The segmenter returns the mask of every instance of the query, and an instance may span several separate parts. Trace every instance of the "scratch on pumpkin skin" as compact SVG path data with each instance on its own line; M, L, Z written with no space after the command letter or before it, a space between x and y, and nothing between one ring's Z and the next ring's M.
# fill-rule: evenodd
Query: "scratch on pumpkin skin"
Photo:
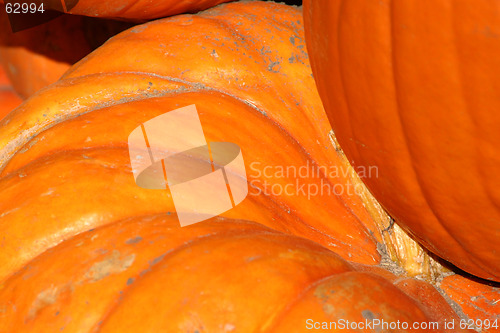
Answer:
M314 291L314 296L320 300L323 305L322 306L323 312L328 315L330 315L335 312L335 308L332 304L328 303L329 300L331 295L335 293L335 290L333 290L321 284L319 285L318 285Z
M131 244L135 244L141 242L143 238L140 236L136 236L138 237L134 237L126 240L125 243L131 245Z
M74 288L73 284L67 284L62 286L53 286L53 285L49 288L44 290L39 293L33 302L26 319L28 321L32 320L35 318L39 311L46 307L56 303L61 296L61 294L73 292Z
M10 210L6 211L5 211L0 214L0 218L1 218L7 215L15 212L19 210L22 207L17 207Z
M58 286L52 286L42 291L38 294L33 302L26 318L27 321L33 320L40 311L49 306L54 304L65 294L70 294L75 290L75 285L79 285L89 280L92 282L96 282L112 274L115 274L123 272L131 266L135 259L135 254L132 254L121 259L119 250L114 250L111 255L101 261L96 263L85 273L84 277L74 284L70 282L70 283Z
M112 274L116 274L124 271L131 266L135 259L135 254L132 254L121 259L120 258L120 252L117 250L113 250L112 254L102 261L95 263L86 273L83 279L88 279L92 282L96 282Z

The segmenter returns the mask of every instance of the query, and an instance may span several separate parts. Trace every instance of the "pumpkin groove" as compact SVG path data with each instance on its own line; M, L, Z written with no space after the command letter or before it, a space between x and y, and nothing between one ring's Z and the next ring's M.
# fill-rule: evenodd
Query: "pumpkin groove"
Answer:
M496 2L487 0L458 2L450 0L436 2L426 1L304 1L305 33L313 71L320 95L340 146L354 166L378 165L380 178L363 179L368 188L400 226L430 251L461 269L481 278L499 282L500 276L500 222L499 202L500 174L498 115L500 82L498 78L500 43L493 36L500 28L500 16Z

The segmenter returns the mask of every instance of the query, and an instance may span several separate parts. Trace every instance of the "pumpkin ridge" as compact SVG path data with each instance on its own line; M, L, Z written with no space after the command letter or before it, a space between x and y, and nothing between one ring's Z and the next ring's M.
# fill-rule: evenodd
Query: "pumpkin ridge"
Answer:
M103 224L76 234L62 240L58 243L52 246L47 248L24 263L18 271L4 277L0 281L0 287L13 277L19 274L19 272L26 268L34 261L61 246L65 246L66 243L82 237L89 233L108 228L112 228L116 224L131 223L136 219L160 217L162 215L176 215L176 212L164 212L160 213L156 213L144 214L132 217L114 220L109 223ZM284 236L301 238L302 237L289 234L286 234L262 224L254 221L217 216L217 220L229 221L231 224L236 223L243 225L257 226L266 230L262 230L254 231L264 234L275 234L284 235ZM241 233L241 231L229 229L229 232L214 231L205 235L199 236L186 242L183 246L188 243L195 242L199 239L209 238L212 236L219 236L217 235L225 236L228 234L233 234ZM318 244L318 245L323 247L322 245Z
M85 110L80 112L57 114L47 119L44 123L33 124L29 130L23 130L21 134L16 133L15 138L10 140L3 140L0 135L0 172L2 171L7 160L26 144L30 140L36 136L42 131L66 120L75 118L81 115L115 105L123 104L131 101L143 99L145 97L140 94L135 94L131 96L123 97L114 103L108 100L100 101L90 106L81 106L78 110ZM97 78L107 78L119 82L121 79L107 73L96 73L98 74L87 75L83 77L71 78L71 83L85 81L89 78L93 80ZM15 109L12 113L20 112L24 109L25 105L30 106L28 102L37 103L36 96L43 95L39 92L28 101L20 107ZM186 87L179 87L173 90L163 91L160 94L149 97L159 97L184 90ZM63 86L66 81L61 81L41 90L41 92L49 92L55 89L59 86ZM110 89L114 96L124 95L117 90ZM9 124L11 119L6 117L1 123ZM74 84L69 88L75 88L78 84ZM150 95L149 92L144 91L143 93ZM49 126L42 125L49 122ZM5 144L1 141L7 141Z
M43 155L36 158L32 160L28 163L20 166L5 173L4 172L5 168L0 174L0 182L5 179L5 180L17 175L13 175L13 174L22 172L25 169L29 169L30 166L35 165L35 171L36 169L36 165L42 162L49 162L53 159L56 159L60 156L64 156L67 154L72 154L76 155L80 152L85 156L85 152L89 153L103 149L108 150L128 150L128 147L124 145L120 146L112 145L101 145L97 146L88 148L68 149L55 150L50 152L50 155ZM5 167L9 165L8 161Z
M293 307L301 301L307 294L311 290L315 287L320 285L323 282L334 276L338 276L347 274L355 272L360 273L355 271L356 267L352 267L353 271L344 272L340 273L334 273L316 280L306 286L304 286L301 290L294 298L287 301L287 305L282 309L279 314L274 317L272 324L270 324L265 330L261 331L265 333L267 332L272 333L275 328L278 322L279 323L282 318L286 318L286 315L289 314Z
M57 163L60 158L67 157L68 154L74 155L76 162L76 157L80 152L90 155L94 152L98 152L104 148L111 151L118 150L128 150L129 147L112 145L114 146L97 146L89 148L84 148L68 150L60 150L55 152L51 152L50 155L43 155L20 167L4 175L0 174L0 185L3 180L7 181L10 178L15 177L25 169L30 169L32 172L37 170L37 166L40 165L40 168L44 167L47 163L41 165L40 162ZM342 244L348 247L352 247L352 244L343 241L315 227L300 215L294 214L296 222L321 235L339 244ZM276 209L280 209L283 213L287 213L289 207L280 204L278 198L275 197L266 193L263 193L264 198L272 203ZM362 227L362 232L375 243L378 241L360 221L360 227ZM98 162L96 163L92 163L92 159L88 160L84 162L94 164L106 168L109 167ZM361 251L372 257L375 262L377 258L373 257L372 253L363 248ZM110 219L108 223L104 224L103 226L121 221ZM288 229L287 224L282 224L281 227ZM358 221L360 219L352 212L352 214ZM325 181L330 181L326 176ZM98 157L95 161L99 161ZM65 241L66 239L61 240Z
M460 242L453 235L449 233L449 229L441 222L441 218L437 215L437 211L430 204L429 198L423 189L422 179L413 162L411 164L411 170L418 185L418 189L424 199L424 201L429 210L432 211L438 222L437 226L439 226L442 230L446 230L447 232L458 246L455 248L461 250L461 255L473 259L468 252L463 250L460 246ZM395 103L398 109L401 109L400 95L398 90L400 90L398 83L396 72L397 68L397 64L395 50L393 46L395 43L395 38L394 21L391 19L389 21L391 25L390 32L390 40L392 80L393 84L392 84L394 91ZM410 159L415 162L415 160L409 145L409 138L407 132L403 130L406 127L400 113L396 113L399 125L402 130L402 138ZM419 244L426 249L429 250L430 244L424 240L405 226L400 224L397 220L394 221L409 235L419 240ZM447 258L442 256L441 252L435 249L430 252L439 253L441 258L452 265ZM393 3L389 6L390 16L391 18L393 16Z
M356 266L352 266L352 270L339 273L334 273L324 277L320 278L301 289L301 292L296 295L293 299L287 301L287 305L283 309L274 319L272 325L261 332L273 332L276 326L279 323L281 318L285 318L293 310L294 306L307 296L310 291L316 287L320 287L324 283L333 278L339 278L343 276L351 276L356 275L367 276L381 284L385 284L387 286L391 286L400 292L404 292L396 285L396 281L390 281L375 273L362 271L358 271ZM419 300L411 295L407 295L413 306L419 309L423 315L428 316L428 309L427 309L419 303ZM324 307L322 311L327 311ZM452 309L456 312L455 308Z
M285 223L276 222L273 226L275 229L280 225L283 232L288 232L288 234L297 235L298 230L304 229L312 231L312 234L320 235L323 239L323 244L328 244L331 249L334 245L338 244L345 248L352 248L352 244L347 243L336 237L328 234L323 231L316 228L300 214L293 214L292 217L299 227L298 229L289 230L290 226ZM51 242L49 238L39 238L38 236L32 239L44 240L44 251L45 251L73 236L85 232L85 228L78 227L73 234L69 234L66 236L56 236L57 241L50 246L46 246ZM282 214L286 215L289 207L279 203L279 199L272 196L264 195L261 200L265 200ZM110 166L103 165L97 161L97 163L87 159L82 160L79 156L79 151L75 151L70 163L89 163L94 164L96 168L106 168ZM56 156L52 155L42 157L58 166L58 159L67 159L68 155L68 151L63 151ZM103 222L99 222L98 226L111 224L121 219L110 216L106 216L106 211L99 211L101 217L105 219ZM373 254L364 248L358 250L370 257L376 262L378 258L374 258ZM111 168L115 174L117 172L123 174L127 172L118 167L112 166ZM45 164L38 164L43 171L48 166ZM32 167L28 175L35 174L36 170ZM35 255L29 258L28 261L40 254L40 249ZM124 150L126 149L114 147L110 150ZM90 156L92 156L92 152L88 150L84 151ZM94 152L102 152L102 149L95 149ZM23 181L28 181L31 179L23 177ZM8 181L8 179L0 179L4 181ZM83 229L80 233L77 229ZM15 174L10 176L16 176ZM115 215L117 212L113 212ZM64 227L65 224L60 227Z
M241 230L238 230L226 232L220 232L216 234L209 234L192 238L184 243L180 246L173 249L170 249L163 254L156 258L152 264L150 263L149 267L141 271L138 276L133 277L135 282L146 276L160 266L159 264L167 258L171 258L192 246L219 238L226 238L230 241L237 239L241 239L249 237L253 238L265 235L277 238L288 238L290 237L299 238L303 241L307 242L310 240L301 237L285 234L269 228L269 230L254 230L242 232ZM127 297L127 293L134 289L136 283L128 285L121 289L124 292L108 302L110 305L90 331L96 332L100 332L100 327L121 305L121 303L117 301ZM314 243L317 247L322 248L334 256L348 267L352 266L337 254L317 243ZM255 224L262 226L258 223Z
M463 270L485 279L498 280L498 222L499 217L498 172L500 161L498 157L498 88L500 82L496 71L499 67L498 18L497 5L487 0L477 3L445 1L434 3L400 0L381 3L375 1L331 3L327 0L304 1L305 28L312 68L330 120L348 156L358 164L378 164L382 173L380 179L367 179L370 188L386 209L429 250ZM346 83L347 93L341 90L341 82ZM450 279L452 284L462 284L460 280ZM474 291L474 286L468 284L465 289ZM345 98L351 107L344 107ZM339 14L340 3L344 6ZM339 63L338 52L342 55Z
M309 153L304 146L300 144L297 137L288 131L276 120L268 116L266 112L261 110L254 105L226 91L215 88L208 87L202 83L195 83L177 78L146 72L130 71L120 71L119 74L129 74L141 76L151 76L164 80L183 84L198 89L194 91L198 91L203 90L209 92L216 92L226 96L228 96L251 107L251 109L263 115L295 144L305 157L306 156L310 159L313 166L321 166L315 159L311 157ZM335 198L356 220L358 225L369 238L375 242L378 240L369 233L367 228L342 197L336 195ZM74 114L70 117L66 117L60 121L70 120L91 112L105 109L109 107L121 104L122 103L115 103L117 104L106 105ZM326 177L323 170L319 169L322 177L328 184L334 184L332 180ZM38 135L58 124L59 123L53 123L50 127L46 127L41 131L33 135L33 137ZM165 95L161 94L149 98L156 98L164 96L173 92L169 91ZM91 74L91 76L98 75L96 76L110 74L112 73L99 73L95 74ZM0 176L3 169L9 164L7 163L0 168ZM304 226L310 225L304 222L303 218L300 218ZM316 229L314 231L319 232L324 235L324 233ZM344 242L341 242L346 245L351 245ZM29 141L25 143L25 145L29 144ZM20 147L19 150L23 148L24 147Z
M129 74L136 75L141 78L145 76L150 76L171 82L180 83L196 88L188 91L193 92L201 91L216 92L228 96L250 107L263 115L296 143L298 147L307 153L302 145L300 145L296 138L280 124L275 120L270 118L265 111L261 110L256 106L248 101L241 98L227 91L209 87L202 83L192 82L173 77L160 75L154 73L134 71L121 71L114 73L115 72L94 73L75 78L71 77L65 80L74 80L98 77L105 75L113 76L123 74ZM133 96L133 98L111 104L103 103L94 108L81 107L84 111L68 115L64 114L57 118L52 119L50 126L40 127L40 131L31 132L23 145L16 150L8 152L12 155L16 153L32 140L36 136L53 127L62 122L76 118L80 116L94 111L98 111L113 106L136 100L141 100L162 97L178 92L170 89L168 91L156 90L159 94L145 98L141 96ZM3 150L9 147L9 143L3 147L0 146L0 162L2 162ZM0 173L5 167L8 161L0 164ZM60 84L63 85L65 81L61 81L51 86L52 87ZM43 90L50 89L45 87Z

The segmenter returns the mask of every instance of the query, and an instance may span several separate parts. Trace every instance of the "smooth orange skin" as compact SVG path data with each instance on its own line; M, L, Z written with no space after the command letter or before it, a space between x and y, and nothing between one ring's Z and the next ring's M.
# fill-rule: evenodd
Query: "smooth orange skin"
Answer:
M51 21L32 28L13 33L5 9L4 5L0 5L0 61L3 65L12 84L18 94L25 99L41 89L55 82L75 63L84 57L110 37L130 26L130 24L105 20L97 20L70 15L63 15Z
M256 3L249 5L229 4L198 15L188 15L149 23L116 36L71 69L64 79L32 97L8 116L0 125L0 210L3 214L0 223L4 237L0 254L0 279L7 277L45 250L74 235L131 216L175 211L168 191L149 191L136 186L130 170L127 142L129 133L143 122L160 114L191 104L197 105L207 141L232 141L241 147L250 183L260 190L268 190L273 185L295 184L295 177L264 176L263 168L267 166L342 166L341 161L327 137L330 128L316 91L305 87L315 87L304 49L300 9L276 4ZM375 265L381 260L376 245L381 239L378 229L357 195L344 193L333 196L327 194L308 197L303 192L292 195L257 192L250 188L251 195L240 205L224 214L228 217L252 220L282 231L310 238L334 250L344 257L361 263ZM349 184L348 178L340 174L299 178L302 184ZM252 169L251 162L261 163ZM269 67L281 58L275 68ZM266 44L273 39L273 48ZM239 17L227 14L239 12Z
M310 332L306 327L306 318L328 322L341 319L359 322L374 317L391 322L404 321L409 323L430 321L427 310L388 281L375 275L358 272L339 256L314 242L301 238L284 234L251 222L217 217L205 222L181 228L175 215L160 214L134 217L80 234L45 252L0 285L0 308L2 312L1 332L54 332L60 330L68 332L262 332ZM78 264L68 265L68 260L78 260ZM419 330L423 332L444 332L441 330Z
M500 281L500 166L500 112L500 56L500 12L496 1L444 1L310 0L304 2L306 38L313 71L322 100L339 143L355 166L374 165L379 168L379 178L363 179L374 195L401 226L432 252L471 274L490 280Z

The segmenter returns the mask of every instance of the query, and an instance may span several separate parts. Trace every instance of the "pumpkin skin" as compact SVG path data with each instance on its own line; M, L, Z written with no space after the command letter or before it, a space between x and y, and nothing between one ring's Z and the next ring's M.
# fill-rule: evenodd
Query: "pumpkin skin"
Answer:
M0 325L2 332L28 331L43 332L62 330L69 332L117 332L134 331L157 332L259 332L307 332L306 319L311 318L318 322L345 320L360 322L373 318L383 319L389 322L429 322L436 319L413 299L387 280L376 275L357 271L339 256L314 242L281 233L252 222L217 217L205 222L181 228L175 215L160 214L131 218L83 233L62 243L38 257L0 286L0 306L3 316ZM79 265L67 265L68 258L78 258ZM434 333L444 330L427 330Z
M500 209L500 161L499 140L500 108L499 42L495 37L500 31L500 13L496 1L395 1L309 1L304 2L304 10L307 45L318 89L334 131L343 150L355 166L376 165L379 169L379 178L363 179L373 194L402 227L433 253L472 274L489 280L500 281Z
M19 105L23 101L19 97L14 91L2 67L0 65L0 120L4 118L9 112Z
M67 331L98 330L117 331L158 329L194 331L200 323L208 331L237 330L246 332L268 327L273 331L289 332L305 326L305 315L322 322L346 317L357 321L373 315L388 320L420 321L441 320L432 310L444 301L437 295L420 300L416 293L396 287L396 276L377 267L374 275L368 267L381 261L376 246L383 241L378 228L358 195L289 196L262 192L249 196L235 208L214 219L183 228L179 227L169 192L139 189L135 184L131 172L127 146L128 133L146 120L186 105L196 104L207 140L238 143L246 161L260 162L261 176L247 165L247 176L262 191L276 184L284 186L294 179L263 175L262 166L340 165L340 160L327 135L330 129L313 82L304 47L300 9L277 4L256 2L225 5L198 15L178 17L149 23L120 34L73 67L62 80L31 97L0 123L0 230L4 236L0 245L0 306L2 331L51 331L63 328ZM316 184L320 181L346 185L348 176L302 177L305 184ZM290 234L308 237L336 251L337 255L328 249ZM357 306L341 297L347 294L356 294ZM67 265L67 258L78 258L79 265ZM439 312L457 318L449 307ZM127 312L148 309L142 317ZM122 51L132 46L137 57ZM169 313L153 314L151 306ZM127 287L137 290L120 297ZM358 262L356 266L347 263L342 257ZM190 302L181 307L188 294ZM129 301L140 306L131 309ZM340 299L332 294L339 289ZM339 305L339 312L330 310Z
M482 332L498 332L498 328L491 325L493 323L498 323L500 320L499 299L500 301L500 284L492 282L486 283L482 280L469 276L460 275L456 274L451 276L446 277L440 282L439 287L460 309L469 319L467 322L467 328L475 319L484 319L481 321L477 321L477 327L482 328ZM488 319L491 327L487 328L487 322L483 320Z
M71 15L62 15L53 20L41 25L15 33L11 31L9 20L5 10L5 6L0 4L0 61L3 65L12 84L18 94L23 98L27 98L39 90L57 81L67 69L103 43L110 37L130 27L130 23L119 22L108 20L102 20Z

